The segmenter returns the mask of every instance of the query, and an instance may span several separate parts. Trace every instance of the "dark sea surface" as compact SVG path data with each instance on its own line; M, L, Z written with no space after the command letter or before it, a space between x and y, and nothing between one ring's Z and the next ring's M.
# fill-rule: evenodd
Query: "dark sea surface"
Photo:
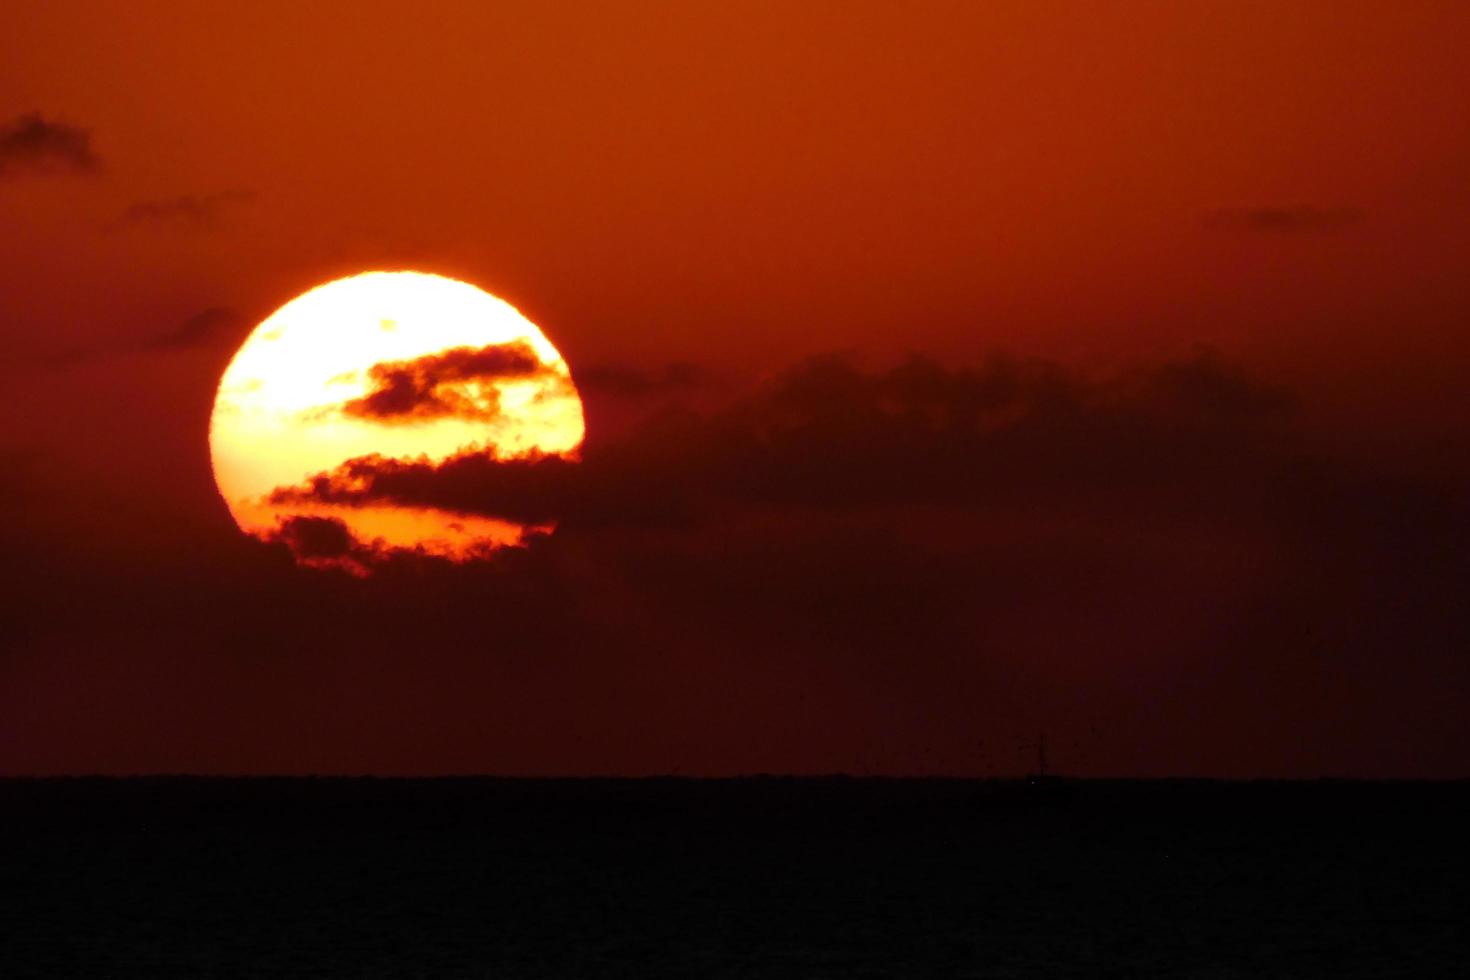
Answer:
M1470 784L1122 782L1011 783L931 780L761 779L729 781L243 779L0 780L0 977L1280 977L1470 977Z

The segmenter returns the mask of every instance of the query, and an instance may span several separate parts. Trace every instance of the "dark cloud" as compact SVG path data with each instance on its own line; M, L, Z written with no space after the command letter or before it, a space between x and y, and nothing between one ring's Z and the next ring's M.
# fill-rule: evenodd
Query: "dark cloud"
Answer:
M306 516L293 516L283 520L278 537L289 545L296 554L308 558L342 558L360 546L342 522L336 519Z
M100 160L92 148L89 131L68 124L48 121L37 113L30 113L0 126L0 179L27 175L88 174L100 170Z
M99 350L76 346L72 346L56 352L38 357L29 363L22 362L17 364L17 368L25 369L34 365L48 371L63 371L95 359L100 354Z
M646 370L623 365L600 365L578 370L575 374L575 382L580 392L586 395L606 394L613 397L628 399L644 399L661 395L703 388L714 382L714 376L706 368L689 362L674 362L656 370Z
M241 320L234 310L218 307L211 307L191 316L175 327L149 338L139 345L140 349L148 351L172 351L218 344Z
M539 524L562 517L580 494L580 465L557 456L539 456L523 459L501 460L478 452L457 456L438 464L388 459L374 455L352 459L330 473L316 475L300 487L279 488L269 497L272 503L284 505L310 503L353 506L375 503L391 503L414 507L430 507L464 513L487 514L527 524Z
M413 360L373 365L368 374L374 388L366 395L343 404L342 411L348 415L388 422L407 422L450 416L493 419L499 412L496 390L470 383L555 376L525 341L477 348L461 347Z
M381 565L383 557L372 542L363 542L353 535L344 522L336 518L304 515L295 515L282 518L277 532L267 538L270 542L285 546L300 564L317 569L336 569L357 576L365 576L371 567Z
M38 367L48 371L63 371L104 359L140 353L168 353L216 346L227 342L241 322L237 311L221 307L209 307L187 318L178 324L144 339L93 347L71 347L15 366L22 369Z
M247 189L232 189L201 196L186 195L168 199L142 201L132 204L107 228L112 232L142 225L164 225L199 231L217 228L228 211L255 200L255 192Z
M1228 420L1233 421L1277 417L1293 408L1293 400L1284 389L1259 382L1246 375L1242 369L1223 362L1214 352L1202 351L1192 359L1171 362L1150 370L1124 375L1122 388L1140 403L1151 405L1157 414L1166 414L1196 422Z
M1236 207L1218 209L1207 214L1205 220L1207 226L1219 230L1250 232L1271 234L1276 233L1326 232L1341 230L1360 223L1365 217L1360 210L1346 207L1325 208L1307 205Z
M1146 492L1161 481L1195 481L1204 493L1237 479L1232 461L1275 436L1290 404L1282 392L1253 381L1208 354L1102 382L1090 380L1052 364L998 359L978 370L950 369L920 357L884 372L866 372L842 356L813 359L769 381L757 395L712 415L679 412L659 414L622 440L586 446L580 465L554 456L504 460L482 453L466 454L438 464L365 457L275 494L275 500L350 505L391 503L497 516L532 523L563 517L566 521L664 523L731 506L838 508L939 505L966 509L1023 496Z

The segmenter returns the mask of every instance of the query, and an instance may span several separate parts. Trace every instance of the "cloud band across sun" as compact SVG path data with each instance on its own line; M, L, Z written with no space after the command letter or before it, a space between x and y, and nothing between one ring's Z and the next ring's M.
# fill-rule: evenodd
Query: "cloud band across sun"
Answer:
M349 416L391 423L410 423L452 416L464 418L491 420L501 415L499 383L547 378L555 384L561 381L555 370L542 363L533 348L523 341L477 348L461 347L411 360L373 365L367 372L372 388L367 394L344 403L341 410Z

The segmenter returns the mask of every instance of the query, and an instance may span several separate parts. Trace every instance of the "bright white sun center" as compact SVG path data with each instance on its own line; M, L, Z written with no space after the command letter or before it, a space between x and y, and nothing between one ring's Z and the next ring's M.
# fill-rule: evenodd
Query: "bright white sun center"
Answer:
M535 453L574 454L585 435L582 408L565 361L535 325L508 304L467 283L418 272L371 272L319 286L286 304L259 325L240 348L221 380L211 421L210 440L216 483L243 531L270 538L291 515L330 515L361 540L455 556L476 545L513 543L525 528L492 518L369 502L346 508L298 501L287 507L269 498L358 457L375 456L434 464L465 453L488 452L503 460Z

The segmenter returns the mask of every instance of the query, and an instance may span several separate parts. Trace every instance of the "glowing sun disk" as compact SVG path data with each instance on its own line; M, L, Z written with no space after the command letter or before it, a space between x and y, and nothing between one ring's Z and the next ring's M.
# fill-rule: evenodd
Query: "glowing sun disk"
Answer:
M433 465L462 453L487 452L503 459L536 453L574 455L584 436L583 410L565 361L537 327L508 304L467 283L435 275L408 271L367 273L321 285L286 304L261 323L244 342L221 379L211 420L210 444L216 482L237 523L245 532L264 538L276 537L294 516L338 520L360 541L457 557L486 548L515 543L527 528L487 515L455 514L379 501L359 506L271 499L274 492L299 487L357 457L376 456Z

